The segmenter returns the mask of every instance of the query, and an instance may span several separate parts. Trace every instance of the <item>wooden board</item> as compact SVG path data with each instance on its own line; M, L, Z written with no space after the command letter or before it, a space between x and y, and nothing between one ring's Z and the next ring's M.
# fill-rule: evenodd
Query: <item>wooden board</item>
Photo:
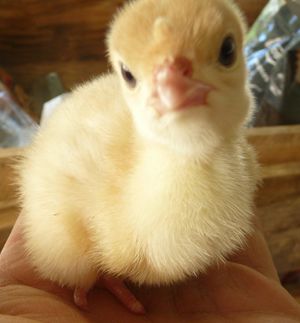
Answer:
M261 220L268 243L277 269L280 273L284 273L300 269L300 194L292 195L283 199L279 199L276 201L258 208L258 214Z
M294 125L292 126L264 127L258 128L252 128L248 130L248 135L249 141L256 149L259 159L260 163L265 164L274 164L291 162L300 161L300 125Z
M14 172L12 166L17 156L21 153L21 149L17 149L0 149L0 205L0 209L2 209L13 204L16 199L16 192L15 188L13 184L13 179L15 178L13 174Z
M113 13L123 1L112 0L53 0L49 1L31 0L12 0L8 1L0 0L0 65L6 68L27 91L31 89L33 82L43 75L53 71L59 72L67 88L73 87L74 85L106 70L107 65L105 59L104 36Z
M300 216L299 215L300 205L300 125L293 126L285 126L258 128L248 129L248 140L255 148L258 154L259 161L263 166L262 170L263 184L260 188L257 194L256 202L258 209L258 215L262 222L264 230L274 261L279 272L284 273L291 270L300 269Z

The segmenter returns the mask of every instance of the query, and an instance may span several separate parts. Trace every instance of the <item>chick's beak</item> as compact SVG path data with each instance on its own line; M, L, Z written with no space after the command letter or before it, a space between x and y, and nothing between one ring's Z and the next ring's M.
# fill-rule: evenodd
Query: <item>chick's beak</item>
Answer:
M152 95L152 105L157 111L161 115L171 111L175 111L195 107L206 105L207 95L212 90L212 86L203 83L192 78L193 70L191 61L184 57L178 57L170 61L168 60L154 69L154 91Z

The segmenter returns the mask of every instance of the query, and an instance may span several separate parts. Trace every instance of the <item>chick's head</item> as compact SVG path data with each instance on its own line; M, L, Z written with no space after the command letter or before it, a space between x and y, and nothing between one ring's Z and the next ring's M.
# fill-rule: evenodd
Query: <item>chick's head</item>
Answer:
M119 76L124 97L132 114L136 127L142 136L182 153L202 156L206 156L224 142L237 134L251 114L252 101L248 87L243 48L245 25L237 6L230 0L137 0L127 4L115 17L107 40L110 59L114 69Z

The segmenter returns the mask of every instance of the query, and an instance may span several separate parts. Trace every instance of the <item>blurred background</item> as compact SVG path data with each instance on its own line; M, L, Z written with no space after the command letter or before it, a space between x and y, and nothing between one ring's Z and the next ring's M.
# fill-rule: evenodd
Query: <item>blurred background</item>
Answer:
M109 68L105 53L105 34L113 14L124 1L120 0L0 0L0 250L4 243L19 212L15 189L13 183L14 175L11 167L15 159L30 142L42 121L73 87L98 75ZM256 203L259 216L278 271L286 288L300 301L300 215L300 28L300 0L236 0L244 13L249 26L245 50L251 86L257 105L255 117L249 125L248 141L255 146L262 168L263 183L257 194Z

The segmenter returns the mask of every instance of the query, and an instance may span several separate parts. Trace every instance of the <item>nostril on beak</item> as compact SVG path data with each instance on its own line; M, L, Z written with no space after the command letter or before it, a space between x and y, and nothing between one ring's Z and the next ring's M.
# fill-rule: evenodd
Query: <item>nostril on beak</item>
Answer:
M173 66L174 70L180 71L183 76L187 77L191 77L193 73L193 70L192 63L188 58L181 56L180 57L176 57L172 63L172 68Z

